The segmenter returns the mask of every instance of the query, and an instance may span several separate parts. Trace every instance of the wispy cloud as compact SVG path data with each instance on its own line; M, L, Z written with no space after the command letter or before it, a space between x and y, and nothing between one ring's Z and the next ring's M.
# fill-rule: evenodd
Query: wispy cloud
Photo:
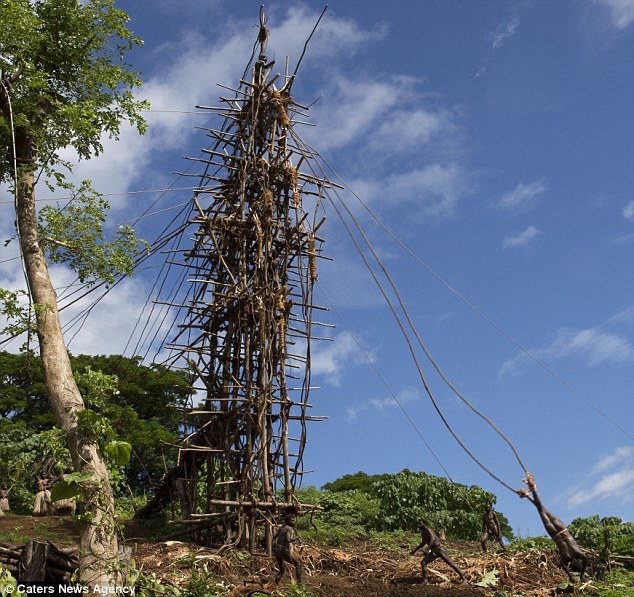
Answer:
M514 234L507 235L504 240L503 245L503 249L511 248L515 248L527 246L529 244L542 234L535 226L529 226L524 231Z
M586 476L584 480L566 492L566 500L569 507L575 507L596 499L620 499L631 500L634 495L634 447L616 447L613 452L602 456ZM594 479L598 475L602 476L598 479Z
M634 22L634 0L595 0L596 3L604 7L608 11L612 26L617 30L622 30L626 28Z
M371 398L366 400L346 409L346 417L348 422L353 422L358 420L364 413L368 413L374 411L383 412L399 408L403 405L420 399L421 395L417 388L410 387L406 387L393 395L387 395Z
M459 201L469 193L469 174L457 163L444 164L437 162L397 174L389 174L379 179L367 178L352 182L350 186L364 201L386 207L401 206L408 211L408 217L417 219L423 216L437 218L451 217L455 214Z
M592 475L608 470L617 464L625 461L626 462L632 461L634 457L634 447L631 446L617 447L612 453L604 456L597 462L589 474Z
M377 410L381 411L392 408L398 408L399 404L403 404L417 400L421 397L420 391L416 388L408 387L403 389L393 396L388 396L377 398L371 398L369 401L369 406Z
M622 212L624 217L629 220L634 220L634 201L630 201L623 209Z
M615 323L619 324L626 323L630 323L634 322L634 305L625 308L618 312L613 316L608 319L608 323Z
M634 241L634 234L625 234L610 238L608 241L609 244L615 246L622 246L630 244Z
M586 362L588 366L595 366L606 363L612 363L621 364L634 362L634 347L627 338L604 331L598 327L579 330L562 329L556 332L555 337L549 346L528 350L532 355L541 360L553 361L558 359L571 358L581 359ZM502 366L499 373L500 376L511 375L516 375L520 373L520 364L525 362L529 358L522 353L506 361Z
M548 354L553 358L561 358L573 356L582 357L590 366L595 366L605 362L625 363L634 361L634 348L626 338L602 331L597 327L577 331L573 330L560 330L552 346L541 353Z
M457 110L438 105L438 99L431 95L422 94L418 89L423 80L396 75L380 78L364 76L350 76L349 72L337 74L336 68L322 88L322 99L311 111L311 118L318 126L314 129L302 132L309 142L321 151L332 151L345 147L353 150L370 145L373 150L364 156L364 163L368 162L368 155L399 155L412 152L413 147L427 146L427 150L444 149L455 140L459 128L456 123L458 118Z
M516 16L508 21L498 26L494 32L489 35L489 38L492 43L492 47L496 50L502 47L506 41L508 39L514 35L520 24L520 18Z
M343 332L335 336L332 342L313 343L311 362L311 373L330 385L339 386L342 381L342 377L347 368L354 363L358 364L367 362L365 356L359 348L354 338L348 332ZM372 359L372 354L366 350L366 354Z
M546 186L544 182L540 180L526 184L521 182L511 191L503 195L497 203L497 207L508 211L517 212L526 212L532 208L537 197L545 192Z

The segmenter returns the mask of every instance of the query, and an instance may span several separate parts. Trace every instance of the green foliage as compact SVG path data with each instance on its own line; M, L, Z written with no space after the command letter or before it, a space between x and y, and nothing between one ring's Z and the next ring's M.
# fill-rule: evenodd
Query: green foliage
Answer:
M224 595L227 591L223 583L214 582L213 573L207 569L206 563L196 559L195 555L192 555L188 580L183 592L187 597L211 597Z
M81 433L90 440L96 442L101 439L105 439L105 443L112 441L114 438L114 431L107 418L90 408L87 408L77 413L79 424L79 428Z
M634 557L634 523L628 522L623 522L621 518L615 517L608 517L600 519L598 514L583 518L577 518L572 521L568 528L580 545L598 552L612 553L624 556Z
M297 583L295 584L291 584L288 588L286 593L286 597L310 597L311 593L306 586L302 583Z
M596 584L597 593L593 593L599 597L630 597L634 592L634 571L630 570L615 570L607 575L605 579L601 582Z
M104 449L105 454L118 466L124 466L129 462L132 449L132 446L127 442L119 440L114 440L105 444Z
M59 429L54 427L42 432L27 428L22 422L15 423L8 419L1 419L0 424L0 478L11 487L11 510L17 513L26 513L31 510L33 503L33 484L36 476L42 469L57 463L58 472L69 466L71 462L70 455L66 447L65 434Z
M472 584L475 586L488 588L497 586L499 579L499 571L495 568L490 571L484 574L481 580Z
M387 479L390 475L386 474L378 475L369 475L361 471L357 472L358 473L345 475L332 482L327 483L323 485L322 489L331 492L353 491L354 490L371 493L375 482Z
M31 353L19 354L0 352L0 413L3 418L22 423L26 426L38 430L51 428L54 424L53 416L46 400L46 391L39 359Z
M537 537L531 537L524 539L516 539L511 545L512 548L521 550L536 549L547 550L552 549L556 546L549 537L543 536L539 536Z
M81 485L90 482L93 478L92 473L79 473L77 472L64 475L64 479L57 482L51 489L51 501L55 502L58 500L69 499L79 495Z
M119 395L119 378L115 375L110 375L98 370L94 371L90 365L86 365L83 371L79 371L75 370L74 377L77 384L81 390L85 405L89 408L100 410L104 410L107 404L110 399Z
M185 596L176 586L162 582L162 580L153 573L147 575L143 573L139 572L134 583L135 590L140 594L149 597L156 597L160 596L173 597Z
M0 597L22 597L26 595L26 593L17 590L18 582L8 570L4 570L0 563Z
M138 113L146 104L133 98L132 90L140 85L139 77L124 60L125 52L142 43L125 27L129 19L126 13L114 8L114 0L41 0L34 2L27 0L4 0L0 5L0 21L3 25L3 34L0 38L0 68L7 77L23 71L13 86L12 100L13 116L16 129L26 128L39 149L34 166L43 168L51 174L65 165L59 154L63 148L73 147L82 160L102 152L102 134L117 138L122 120L130 120L142 133L147 126ZM0 154L11 155L11 132L7 115L0 112ZM11 160L1 160L0 165L0 183L12 177Z
M0 288L0 312L6 319L8 323L0 330L0 334L11 336L18 336L26 331L34 329L34 323L33 314L29 307L25 302L27 296L25 292L20 290L16 291L11 291Z
M143 491L153 482L157 482L164 473L164 466L170 467L174 460L176 451L165 446L174 443L179 432L180 416L177 407L184 405L189 393L188 379L180 372L169 371L163 366L143 366L139 357L132 359L119 356L79 356L71 358L76 380L87 405L94 414L87 414L87 431L96 436L107 431L107 425L117 431L112 446L103 450L110 453L106 465L116 492L127 491L126 485L130 485L137 494ZM14 424L21 423L28 434L54 427L54 419L48 401L39 360L33 355L0 352L0 415ZM114 463L113 456L121 465L127 454L131 459L124 468ZM0 460L0 476L4 469ZM105 417L105 423L98 417Z
M188 575L186 583L182 587L178 587L159 578L154 573L147 575L138 571L134 585L135 589L138 594L150 597L166 596L199 597L214 597L228 594L228 587L222 582L215 581L213 573L209 571L205 562L198 559L193 553L187 560L188 568Z
M84 181L79 189L74 192L72 201L63 208L46 205L39 212L40 235L51 263L66 263L75 272L82 283L88 280L91 284L98 280L102 280L109 284L113 284L118 274L132 275L135 264L135 256L139 251L140 245L149 246L135 237L135 231L127 226L120 226L111 241L105 241L104 226L110 205L91 188L90 181Z
M373 483L372 491L379 501L379 509L376 519L376 529L381 530L416 529L418 519L425 518L431 527L437 529L444 529L448 537L458 539L477 540L481 534L482 522L482 513L486 504L494 504L496 500L495 495L477 486L468 487L451 482L444 478L429 475L423 472L403 471Z
M453 483L443 478L405 470L399 473L370 476L362 472L343 477L325 485L322 492L313 487L305 488L299 495L300 501L321 506L322 510L315 515L312 523L318 534L332 545L342 545L348 535L371 534L382 540L393 540L387 535L379 538L376 533L400 533L417 529L419 518L425 518L433 529L443 529L450 538L468 540L478 540L481 534L483 513L485 504L495 504L495 495L475 486L469 487ZM505 517L498 512L504 536L512 537L512 532ZM308 528L309 522L300 520L300 526Z
M0 102L0 155L10 158L0 160L0 183L11 181L17 175L16 185L33 171L40 169L49 188L70 191L72 198L64 207L43 206L38 217L41 244L53 263L67 263L83 282L93 283L99 279L111 285L119 274L131 274L134 268L134 257L143 243L135 238L134 230L124 225L106 240L103 226L109 204L91 188L90 180L82 182L78 188L66 181L66 173L72 170L71 162L61 158L63 150L73 149L82 160L101 153L103 137L118 138L122 122L129 121L142 133L147 127L139 112L148 103L134 99L133 90L141 85L139 77L125 61L125 53L142 42L127 29L128 15L115 8L114 0L37 0L4 0L0 5L0 21L4 28L0 40L0 69L11 90ZM31 318L17 315L9 329L14 334ZM51 308L47 304L35 308Z
M311 486L296 493L300 502L318 505L324 509L314 516L312 520L312 528L322 540L333 546L342 546L346 537L357 535L366 534L372 530L378 507L377 500L366 494L356 490L339 492L321 491ZM311 523L308 519L299 519L300 529L308 530Z

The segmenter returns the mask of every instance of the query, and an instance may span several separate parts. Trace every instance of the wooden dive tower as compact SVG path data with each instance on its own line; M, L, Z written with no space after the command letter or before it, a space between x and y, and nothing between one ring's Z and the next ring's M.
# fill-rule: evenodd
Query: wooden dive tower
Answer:
M182 324L168 349L181 353L195 379L193 401L197 405L188 413L178 466L168 478L181 501L183 521L207 529L207 540L254 549L260 527L265 546L270 552L273 526L286 511L297 512L307 507L298 503L293 494L302 477L307 422L321 418L309 415L311 338L313 323L313 292L322 240L317 235L322 222L321 199L330 183L311 172L313 158L294 131L294 119L307 109L295 103L290 94L295 75L275 75L265 55L268 32L261 12L257 60L252 64L250 81L241 81L232 98L221 98L222 108L198 106L201 110L215 110L224 119L219 129L205 129L214 143L198 158L187 158L201 163L204 170L200 177L200 187L194 192L193 247L180 254L191 285L187 299L180 307Z

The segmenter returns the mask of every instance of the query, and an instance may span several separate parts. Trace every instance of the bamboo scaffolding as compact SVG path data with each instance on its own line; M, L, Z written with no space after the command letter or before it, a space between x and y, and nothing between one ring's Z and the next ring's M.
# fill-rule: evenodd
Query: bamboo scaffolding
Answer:
M195 377L192 386L192 408L185 414L189 433L179 445L179 466L166 477L173 489L160 495L179 495L186 524L205 519L209 538L215 534L222 543L255 549L259 529L264 529L264 546L271 551L272 524L283 511L313 510L317 507L298 503L293 494L302 475L307 423L328 418L307 413L309 392L318 388L310 384L310 343L317 339L311 326L333 327L312 321L312 312L329 310L312 303L317 258L325 259L316 232L325 218L305 210L304 201L318 211L324 190L339 185L298 169L314 157L297 145L289 131L297 114L307 118L307 108L295 103L289 93L293 78L286 77L281 90L274 86L280 75L272 74L264 52L266 28L260 30L260 54L253 66L251 81L241 81L237 90L222 85L236 96L219 100L226 106L196 106L224 120L221 127L199 127L215 140L213 147L201 151L205 157L185 158L204 169L199 176L199 187L194 191L191 248L172 251L174 259L182 255L192 293L162 303L184 312L175 336L165 348L179 354ZM206 491L200 493L195 486L204 482ZM196 510L197 496L204 496ZM302 338L293 350L294 338Z

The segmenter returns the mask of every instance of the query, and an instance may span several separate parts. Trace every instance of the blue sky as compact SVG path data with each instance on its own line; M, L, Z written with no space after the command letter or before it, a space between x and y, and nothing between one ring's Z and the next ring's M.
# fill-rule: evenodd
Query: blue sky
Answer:
M413 320L435 360L461 393L489 416L510 437L537 480L543 501L564 520L597 513L634 520L634 465L632 388L634 384L634 169L630 164L634 149L634 0L404 1L333 0L311 43L294 87L296 101L309 105L313 127L298 127L297 132L315 148L389 229L419 258L418 262L375 224L351 193L343 193L395 280ZM499 494L498 507L520 534L543 532L535 510L482 472L453 441L430 406L399 330L334 213L328 212L325 252L335 261L321 265L317 302L332 309L322 319L336 325L332 339L316 348L313 381L322 388L311 395L315 413L330 417L310 427L305 466L316 471L307 480L316 486L360 469L370 474L412 469L442 475L445 468L456 482L480 485ZM112 201L112 223L120 223L145 211L169 210L138 222L140 234L148 239L190 196L188 192L121 194L191 184L170 174L187 168L180 156L197 154L207 141L196 127L209 125L208 115L192 114L197 104L216 105L218 96L228 94L215 83L233 86L244 70L257 34L259 2L154 0L150 3L116 2L132 16L131 29L146 42L131 58L145 83L140 95L151 100L150 131L142 138L125 129L119 142L106 141L102 158L77 165L76 178L89 178ZM150 289L154 270L146 270L108 294L70 344L72 352L122 353ZM504 445L472 416L424 362L423 368L445 414L476 455L513 487L521 487L522 472ZM268 52L282 71L287 54L293 66L323 6L316 2L274 2L266 5L270 31ZM22 285L13 242L0 253L0 285L16 288ZM1 238L12 235L9 207L2 203ZM64 268L52 268L60 289L73 279ZM419 432L435 452L432 457Z

